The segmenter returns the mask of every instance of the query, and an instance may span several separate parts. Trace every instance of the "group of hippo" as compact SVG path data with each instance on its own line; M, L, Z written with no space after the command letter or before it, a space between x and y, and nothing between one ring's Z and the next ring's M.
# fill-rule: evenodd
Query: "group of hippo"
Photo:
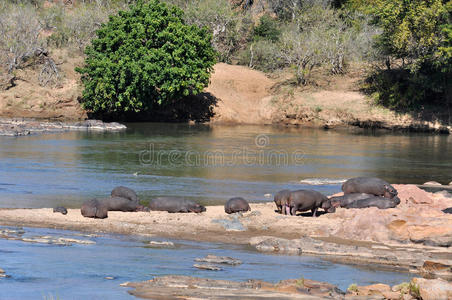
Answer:
M342 186L343 196L331 197L329 198L321 193L313 190L298 190L294 191L286 190L279 191L274 197L274 201L277 207L277 211L282 214L291 215L295 215L299 211L307 211L311 210L314 217L317 215L317 210L321 208L328 213L334 213L337 207L350 208L358 208L375 207L383 209L396 207L400 202L395 188L385 181L381 179L372 177L358 177L347 180ZM81 210L81 214L85 217L96 218L107 218L109 211L123 211L127 212L138 211L166 211L172 213L186 213L193 212L198 213L206 211L205 207L191 200L177 197L157 197L149 201L149 208L140 204L137 194L130 188L119 186L112 190L110 197L106 198L97 198L89 200L83 203ZM224 206L225 212L229 214L239 212L243 212L251 210L250 206L246 200L240 197L236 197L228 200Z
M311 210L315 218L318 208L322 208L326 213L334 213L337 207L350 208L359 208L376 207L380 209L384 209L396 207L400 202L395 188L385 181L379 178L369 177L358 177L347 180L342 186L343 196L338 196L329 198L319 192L312 190L299 190L295 191L285 190L280 191L275 195L274 200L279 213L293 215L298 211L306 211Z

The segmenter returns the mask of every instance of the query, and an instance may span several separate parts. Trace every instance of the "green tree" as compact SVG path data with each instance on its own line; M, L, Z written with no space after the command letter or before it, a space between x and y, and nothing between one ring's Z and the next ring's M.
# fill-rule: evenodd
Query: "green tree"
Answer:
M97 31L97 36L85 50L86 58L84 67L75 69L82 74L82 81L85 87L83 94L83 107L96 113L115 113L149 111L154 107L166 105L190 95L195 95L201 92L208 83L211 71L216 59L216 53L211 45L211 35L206 28L200 28L194 25L186 25L183 19L183 11L175 6L168 6L158 0L152 0L148 2L139 1L126 11L119 11L118 15L110 16L109 21Z

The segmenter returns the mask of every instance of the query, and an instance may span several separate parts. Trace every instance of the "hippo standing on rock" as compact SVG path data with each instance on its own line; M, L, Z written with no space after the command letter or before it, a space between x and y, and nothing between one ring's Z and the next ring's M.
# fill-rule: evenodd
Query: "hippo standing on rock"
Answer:
M244 199L240 197L235 197L230 199L226 202L226 203L224 207L226 214L230 214L238 212L243 212L250 211L251 209L247 201Z
M290 208L290 214L295 216L297 211L304 211L311 210L315 218L318 208L322 208L326 211L330 213L335 212L335 207L332 206L330 200L326 196L319 192L312 190L299 190L291 192L289 199L288 204Z
M372 194L376 196L380 196L392 199L394 197L398 194L395 188L393 187L387 182L379 178L371 177L355 177L357 178L352 178L346 181L342 186L342 191L346 194L357 193L361 193Z
M198 213L207 211L205 207L191 200L177 197L158 197L151 200L149 204L150 209L154 211L166 211L170 213L186 213L193 212Z
M282 190L276 193L274 197L274 201L277 207L278 212L284 214L290 214L288 203L291 191L287 189L283 190Z

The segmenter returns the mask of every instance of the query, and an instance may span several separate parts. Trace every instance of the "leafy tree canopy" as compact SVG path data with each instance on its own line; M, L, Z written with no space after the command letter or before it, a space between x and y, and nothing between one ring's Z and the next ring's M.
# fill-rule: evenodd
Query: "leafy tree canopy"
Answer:
M151 0L147 2L140 0L126 11L120 11L116 16L110 16L109 21L97 31L97 36L85 50L86 58L84 67L75 69L81 74L85 89L83 93L83 104L85 108L96 113L110 113L137 112L150 109L156 105L161 106L189 95L194 95L200 93L208 83L211 71L216 59L216 53L211 45L211 35L206 28L200 28L194 25L190 26L186 25L183 20L183 11L175 6L168 6L158 0Z

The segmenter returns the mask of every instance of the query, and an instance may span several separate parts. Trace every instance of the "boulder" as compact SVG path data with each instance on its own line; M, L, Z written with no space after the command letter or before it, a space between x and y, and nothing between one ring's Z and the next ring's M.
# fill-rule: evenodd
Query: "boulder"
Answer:
M420 296L421 299L426 300L452 299L452 283L446 281L441 279L433 279L413 278L412 283L414 287L414 292L412 288L411 294L416 293L420 293L417 295L412 296Z

